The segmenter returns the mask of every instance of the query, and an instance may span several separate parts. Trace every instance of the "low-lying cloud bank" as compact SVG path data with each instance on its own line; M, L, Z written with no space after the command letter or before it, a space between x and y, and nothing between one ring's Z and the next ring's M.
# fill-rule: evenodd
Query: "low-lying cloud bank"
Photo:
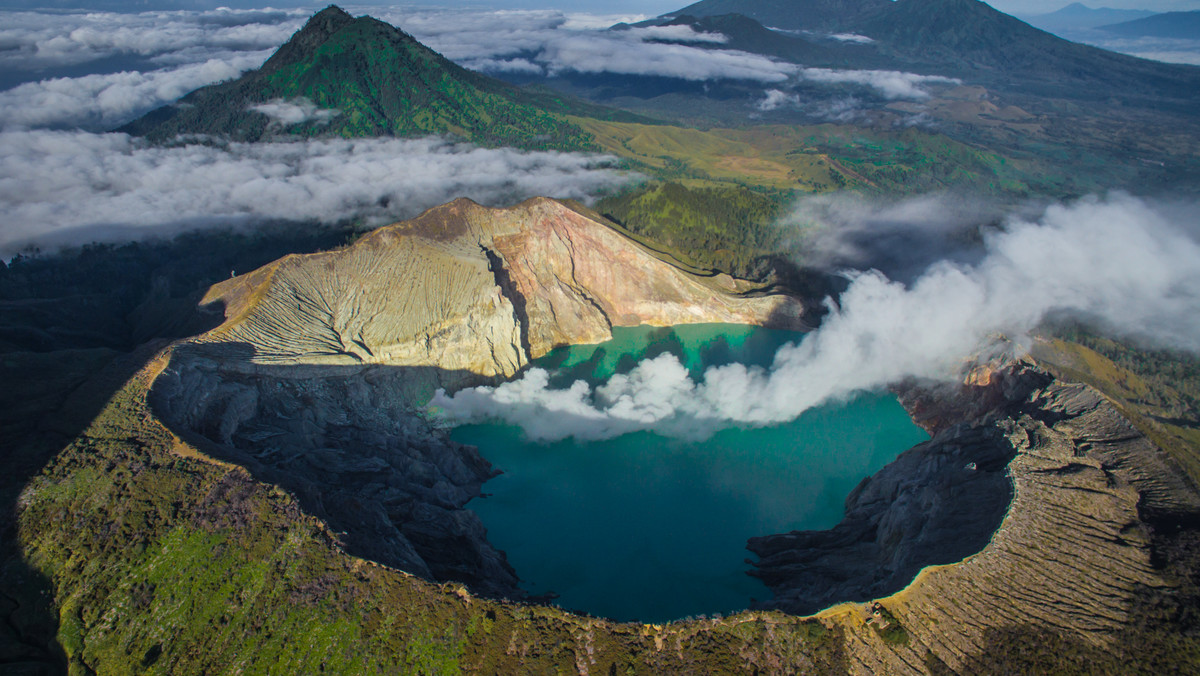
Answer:
M378 14L463 66L487 72L558 75L565 72L596 73L668 77L696 81L727 79L776 84L797 80L833 85L851 84L869 87L886 99L928 99L928 85L958 83L952 79L893 71L810 68L739 50L714 48L728 40L722 34L697 32L688 26L638 27L621 30L598 30L620 21L634 21L641 17L600 17L551 11L469 11L384 9ZM837 39L860 41L869 39L846 34Z
M208 11L177 11L130 13L98 12L7 12L0 33L0 129L84 129L98 131L111 129L204 85L230 79L258 66L308 18L308 10L218 10Z
M68 78L58 78L25 83L0 93L0 129L77 128L100 131L117 127L153 109L172 102L193 90L212 83L234 78L249 70L259 67L269 55L270 51L238 53L226 60L216 59L146 72L128 71Z
M692 438L732 425L769 425L791 420L809 408L912 377L952 379L976 356L1016 344L1051 313L1067 313L1096 321L1119 333L1193 351L1200 346L1200 246L1196 238L1196 208L1162 207L1122 194L1048 207L1036 220L1015 216L985 237L986 256L973 265L939 262L906 287L876 271L852 273L850 284L820 328L798 343L780 348L770 369L731 365L707 369L701 381L693 381L674 356L661 355L593 390L582 381L565 390L550 389L547 372L534 368L518 381L435 396L430 406L450 425L493 419L519 425L534 440L606 438L642 429Z
M961 80L939 76L930 76L890 70L841 70L822 68L803 68L800 77L809 81L833 84L852 84L864 86L874 89L883 97L890 100L903 99L920 100L930 98L928 87L932 85L954 85L961 84Z
M206 61L221 55L274 48L286 41L311 13L307 10L245 10L220 9L209 11L161 11L138 13L92 12L6 12L0 31L0 70L29 72L32 80L39 71L120 57L137 57L162 66Z
M611 158L592 155L479 148L435 138L417 139L309 140L304 142L153 147L126 135L42 130L0 133L0 203L5 205L4 226L0 231L0 256L9 257L32 245L45 249L60 246L171 235L184 230L218 226L243 226L272 221L337 223L355 219L377 224L409 216L463 195L485 204L504 204L539 195L586 200L598 191L631 180L628 175L613 168Z

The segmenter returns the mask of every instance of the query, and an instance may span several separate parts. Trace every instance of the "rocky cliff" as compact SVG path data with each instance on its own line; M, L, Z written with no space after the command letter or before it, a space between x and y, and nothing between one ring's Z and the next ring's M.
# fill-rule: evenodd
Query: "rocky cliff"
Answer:
M608 340L612 325L669 325L702 322L747 323L799 328L803 307L798 301L722 275L703 276L688 272L619 234L581 206L539 198L509 209L489 209L463 199L430 211L415 219L376 230L343 250L289 258L215 286L202 303L226 317L219 327L173 350L170 366L154 383L153 402L165 421L210 455L249 468L258 479L282 486L298 497L305 509L330 525L350 552L429 579L463 581L481 594L518 597L517 578L502 554L491 547L476 515L462 508L494 472L474 448L453 443L424 420L421 406L437 387L454 388L513 376L521 367L557 346Z

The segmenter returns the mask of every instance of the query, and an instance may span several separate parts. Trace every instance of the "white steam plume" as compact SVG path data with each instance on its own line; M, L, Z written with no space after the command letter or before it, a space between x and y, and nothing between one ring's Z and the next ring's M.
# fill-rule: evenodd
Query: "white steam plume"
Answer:
M798 343L780 348L769 370L734 364L710 369L695 383L675 357L666 354L643 362L627 375L618 375L593 392L581 381L566 390L548 389L548 373L534 368L519 381L436 396L430 405L450 424L496 419L519 425L535 440L606 438L633 431L651 429L667 434L695 437L729 425L766 425L789 421L809 408L912 377L947 379L956 376L971 358L994 347L998 334L1022 337L1052 312L1069 312L1099 321L1118 332L1181 348L1200 349L1200 245L1187 231L1195 232L1195 209L1190 210L1192 222L1176 226L1157 207L1121 193L1048 208L1036 222L1015 216L985 240L987 255L975 266L938 262L908 287L873 271L854 273L849 287L820 328Z

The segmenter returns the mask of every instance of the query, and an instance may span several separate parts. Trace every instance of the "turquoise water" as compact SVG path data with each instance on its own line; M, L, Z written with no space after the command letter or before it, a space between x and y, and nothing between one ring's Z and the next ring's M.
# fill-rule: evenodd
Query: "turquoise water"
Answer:
M744 609L755 599L769 599L769 589L747 574L747 538L797 529L828 529L842 519L845 496L864 478L891 461L899 453L929 437L910 420L893 395L864 394L851 401L812 409L790 424L758 429L727 429L698 444L641 432L604 441L537 444L526 441L519 428L502 424L468 425L453 430L454 440L475 445L503 474L484 485L485 495L467 505L481 516L493 544L507 553L525 588L533 594L555 593L560 606L618 620L661 622L686 616ZM733 325L702 325L667 328L614 329L614 340L598 346L577 346L556 351L534 364L555 371L555 382L563 388L579 377L597 383L667 350L677 355L696 377L708 366L736 362L769 366L778 346L802 338L799 334Z

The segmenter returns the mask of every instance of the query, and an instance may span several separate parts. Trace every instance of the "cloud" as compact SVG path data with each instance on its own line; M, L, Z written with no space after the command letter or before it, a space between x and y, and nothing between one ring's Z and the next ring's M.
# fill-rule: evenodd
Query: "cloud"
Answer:
M0 29L0 69L11 71L36 71L100 60L122 55L133 55L159 61L160 65L205 61L220 55L226 57L238 52L256 52L277 47L302 25L309 12L305 10L242 10L220 9L206 12L149 12L133 14L106 12L6 12L4 25Z
M305 142L154 147L126 135L42 130L0 133L0 202L5 205L5 226L0 232L0 255L11 256L28 246L51 247L169 235L183 230L211 226L242 226L278 220L333 223L359 218L376 224L414 215L427 208L464 195L484 204L504 204L539 195L586 200L597 191L633 178L611 167L611 160L602 156L479 148L434 138L418 139L309 140Z
M756 104L757 109L764 112L778 109L787 106L799 106L800 102L799 96L795 94L789 94L783 91L776 89L770 89L765 92L765 97Z
M930 85L954 85L961 84L961 80L946 77L921 75L898 71L876 70L840 70L820 68L803 68L800 77L810 81L834 84L858 84L874 89L887 99L926 99L931 96L926 87Z
M985 238L985 256L973 265L937 262L909 286L891 280L878 271L855 272L838 302L828 301L830 312L819 329L779 350L770 369L733 364L709 369L695 382L672 355L644 361L627 374L616 376L594 392L580 381L567 390L548 389L548 374L535 369L519 380L495 387L463 390L452 396L439 391L430 405L449 425L496 418L522 427L531 439L603 438L643 429L692 438L731 425L771 425L791 420L809 408L912 377L953 379L976 357L1012 345L997 339L1002 334L1019 340L1053 312L1083 316L1122 334L1189 350L1200 350L1200 245L1194 237L1198 205L1165 209L1122 194L1048 207L1036 220L1016 215ZM1171 221L1185 213L1191 234Z
M252 106L248 109L267 115L275 122L286 127L307 122L314 122L320 124L326 124L335 117L341 115L341 111L337 109L322 109L305 97L299 97L291 100L276 99L266 103Z
M483 72L503 72L536 75L543 75L545 70L542 66L524 58L502 59L477 59L463 60L459 64L470 69Z
M784 109L792 109L797 110L812 118L845 124L853 122L867 114L867 109L859 98L852 96L841 96L834 98L829 98L810 95L807 97L777 89L769 89L764 92L764 97L754 104L757 110L764 113ZM751 117L761 117L756 114Z
M615 39L607 35L580 35L568 40L559 39L545 45L538 60L545 61L549 73L568 71L584 73L612 73L634 75L670 77L694 81L725 79L744 80L772 83L785 81L798 69L794 66L762 56L734 50L709 50L678 44L667 44Z
M1106 31L1095 29L1085 29L1070 31L1061 31L1062 36L1073 41L1091 45L1112 51L1161 62L1200 65L1200 40L1175 38L1143 37L1119 37Z
M689 26L652 27L606 30L610 26L627 17L601 17L552 11L517 11L382 10L378 16L397 25L443 55L466 66L492 72L533 72L534 63L547 73L579 72L672 77L695 81L733 79L783 83L798 67L763 56L734 50L702 48L695 44L717 45L727 40L722 34L696 32Z
M667 42L696 43L705 43L722 44L728 42L727 36L719 33L708 33L696 31L692 26L682 25L635 27L627 30L633 38L644 40L651 40Z
M843 42L849 42L861 44L873 43L875 40L869 37L852 33L838 33L836 34L830 34L830 37L835 40Z
M190 91L205 85L233 78L262 64L270 52L248 52L227 61L213 59L206 62L147 72L127 71L109 74L96 74L70 78L59 78L26 83L0 93L0 129L59 128L110 129L162 105L174 101Z
M805 196L796 201L781 222L801 266L833 272L848 269L879 269L891 279L909 282L935 262L948 259L960 262L975 262L983 252L982 228L999 224L1005 216L1005 208L1011 216L1013 207L1006 207L986 197L948 193L932 193L892 200L845 193ZM1035 204L1016 209L1023 214L1038 208Z
M817 83L862 85L874 89L887 99L927 99L929 85L958 84L959 80L894 71L805 68L768 57L737 50L711 48L727 40L722 34L696 32L691 26L668 26L605 30L596 28L612 25L618 17L598 17L552 11L502 11L384 10L379 16L396 24L450 59L484 71L538 73L537 67L549 74L570 72L672 77L694 81L726 79L743 80L782 85L797 78ZM840 33L836 39L862 42L870 38Z
M0 65L8 68L7 82L20 84L0 94L0 129L53 128L110 129L205 85L231 78L258 66L303 23L303 10L222 10L206 12L64 13L15 12L0 33ZM784 94L798 79L814 83L856 84L876 89L885 98L928 98L927 86L951 80L898 72L807 69L760 55L720 48L725 35L697 32L690 26L635 27L624 30L606 30L615 20L632 18L551 11L499 11L367 8L464 66L486 72L533 76L569 73L638 75L678 78L693 81L738 80L765 83ZM79 76L65 66L94 63L105 71ZM764 112L779 107L786 101L768 98L759 105ZM818 113L819 117L843 121L854 112Z

